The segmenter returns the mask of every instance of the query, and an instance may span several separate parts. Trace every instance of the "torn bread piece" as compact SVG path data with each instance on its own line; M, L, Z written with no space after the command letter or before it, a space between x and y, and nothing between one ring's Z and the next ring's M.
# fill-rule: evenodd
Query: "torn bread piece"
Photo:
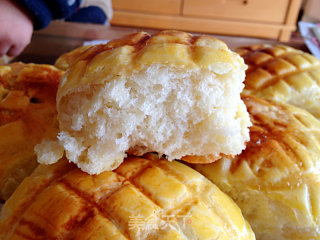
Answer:
M65 152L69 161L76 163L81 169L91 174L97 174L103 171L115 169L124 159L127 153L141 155L147 152L157 152L166 156L170 160L183 158L191 163L193 158L184 156L203 156L209 163L223 156L240 154L249 138L248 128L251 124L247 110L239 94L243 90L246 66L239 55L229 50L226 44L212 37L203 35L195 36L184 32L172 31L163 31L151 36L144 32L136 33L103 45L91 46L76 58L64 76L57 93L57 104L60 132L58 137L59 142L44 142L36 147L39 162L47 164L56 162Z

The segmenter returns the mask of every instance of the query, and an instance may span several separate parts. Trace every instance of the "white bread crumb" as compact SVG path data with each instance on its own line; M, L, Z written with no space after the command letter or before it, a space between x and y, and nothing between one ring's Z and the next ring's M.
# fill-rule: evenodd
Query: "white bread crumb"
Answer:
M248 112L240 97L240 93L244 89L245 67L242 58L229 50L222 50L228 57L226 61L218 60L203 67L194 65L190 66L165 62L146 64L141 64L137 68L132 62L136 57L120 62L125 66L119 65L115 66L122 70L115 74L110 70L105 70L103 65L95 65L98 59L87 68L94 69L90 76L104 76L98 82L94 80L89 84L78 87L58 98L58 115L60 126L60 132L58 138L60 146L57 151L63 148L69 161L76 163L81 169L91 174L96 174L106 170L113 170L122 162L128 152L133 153L157 152L161 155L165 154L169 160L179 159L187 155L215 156L239 154L245 148L245 144L249 139L249 126L251 125ZM38 156L42 163L51 163L59 160L41 156L45 151L55 151L48 145L42 144ZM130 47L117 50L115 54L128 53ZM69 81L70 70L65 75L62 81L62 85ZM85 63L78 62L79 67ZM106 60L98 55L99 59ZM121 59L115 55L116 60ZM202 64L202 60L196 59Z

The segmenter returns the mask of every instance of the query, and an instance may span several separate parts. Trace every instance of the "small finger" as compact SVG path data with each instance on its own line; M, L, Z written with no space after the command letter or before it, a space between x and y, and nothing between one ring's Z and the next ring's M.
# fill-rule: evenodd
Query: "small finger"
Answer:
M12 57L15 56L19 55L23 50L25 48L21 45L12 45L10 48L9 50L8 48L7 55Z

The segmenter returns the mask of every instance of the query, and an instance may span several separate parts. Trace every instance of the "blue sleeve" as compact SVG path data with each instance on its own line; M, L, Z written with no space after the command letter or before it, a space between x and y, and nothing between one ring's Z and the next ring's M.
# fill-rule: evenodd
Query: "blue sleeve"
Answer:
M65 21L77 22L88 23L104 24L106 22L107 18L106 14L104 12L100 7L94 6L91 6L87 7L81 8L78 10L73 14L65 19Z
M79 7L81 0L15 0L20 4L30 13L33 19L34 25L34 29L36 30L44 28L54 19L61 19L65 18L69 16Z

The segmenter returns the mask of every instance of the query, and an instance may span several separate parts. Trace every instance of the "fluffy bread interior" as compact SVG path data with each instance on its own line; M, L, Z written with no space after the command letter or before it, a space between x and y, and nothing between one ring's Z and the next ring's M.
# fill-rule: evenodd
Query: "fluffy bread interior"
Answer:
M122 161L128 150L140 154L153 151L166 155L169 160L178 159L186 155L207 155L212 154L216 156L220 154L233 155L240 153L244 148L244 144L249 138L248 128L250 121L246 108L240 98L240 93L245 85L238 79L244 79L244 71L236 71L226 63L219 65L217 64L214 72L207 69L196 68L187 70L182 68L160 64L156 64L144 68L131 74L113 77L105 84L94 85L71 94L61 100L59 118L61 132L58 137L60 144L54 151L61 152L61 147L63 147L69 160L76 163L83 170L92 174L117 167ZM50 157L43 155L39 162L49 163ZM52 144L48 144L49 151L53 151ZM46 152L46 146L43 146L42 152Z

